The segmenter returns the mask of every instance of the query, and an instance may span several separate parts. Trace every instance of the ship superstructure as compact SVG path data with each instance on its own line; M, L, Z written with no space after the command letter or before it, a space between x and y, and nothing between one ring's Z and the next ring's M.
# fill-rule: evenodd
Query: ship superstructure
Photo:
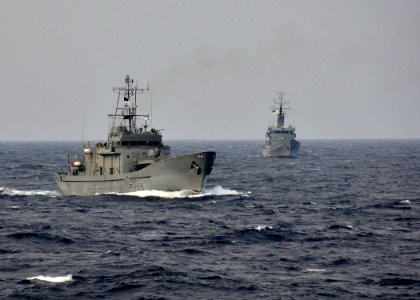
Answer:
M285 128L285 111L291 108L288 105L284 100L284 95L283 91L278 93L278 98L274 99L273 103L272 112L274 115L274 124L267 129L266 134L265 144L262 150L263 156L276 157L286 157L295 156L299 150L300 144L296 139L295 128L291 125Z
M98 143L93 147L84 145L82 161L69 157L68 162L68 171L55 174L57 184L64 195L88 195L110 193L123 193L144 190L162 190L166 191L189 190L197 192L201 191L212 168L215 158L215 152L208 151L178 156L170 156L170 147L163 144L161 131L149 127L148 122L150 118L150 114L137 114L138 104L138 95L150 89L134 87L134 81L127 75L125 79L125 86L112 89L119 94L115 111L109 115L111 122L107 143Z

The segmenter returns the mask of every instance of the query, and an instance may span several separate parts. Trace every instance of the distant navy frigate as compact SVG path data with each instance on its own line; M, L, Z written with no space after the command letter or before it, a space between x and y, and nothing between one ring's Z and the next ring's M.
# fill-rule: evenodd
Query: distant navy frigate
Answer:
M114 113L109 115L112 120L107 142L103 143L97 143L95 147L84 146L82 160L68 157L68 171L54 174L56 181L63 195L89 195L111 193L124 193L145 190L177 191L182 190L188 190L196 192L200 192L212 170L216 155L216 152L208 151L176 156L170 156L170 147L162 143L161 130L148 129L149 114L137 114L137 94L149 90L149 86L145 89L134 86L134 82L127 74L124 87L113 88L114 92L118 93L117 105ZM139 127L137 122L141 119L145 122Z
M285 110L291 107L285 107L285 103L283 99L284 92L278 93L278 98L274 99L273 104L272 111L275 115L274 122L273 126L268 127L266 134L265 144L262 150L263 156L272 157L286 157L295 156L299 150L300 144L296 139L295 129L291 124L287 127L284 126L285 122Z

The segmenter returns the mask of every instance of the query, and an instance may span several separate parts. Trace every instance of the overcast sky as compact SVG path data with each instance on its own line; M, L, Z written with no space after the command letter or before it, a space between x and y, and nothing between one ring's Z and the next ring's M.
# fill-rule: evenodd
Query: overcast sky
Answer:
M42 1L0 0L0 140L80 140L82 136L82 120L84 115L85 139L106 140L108 125L107 114L112 111L116 96L110 87L121 85L127 73L145 87L150 80L151 93L142 96L145 112L150 109L150 99L153 98L153 128L164 129L164 139L263 139L270 119L270 107L277 90L283 90L293 109L285 122L295 123L298 139L341 138L420 138L420 1L397 0L393 1L335 1L281 1L244 1L196 1L104 1Z

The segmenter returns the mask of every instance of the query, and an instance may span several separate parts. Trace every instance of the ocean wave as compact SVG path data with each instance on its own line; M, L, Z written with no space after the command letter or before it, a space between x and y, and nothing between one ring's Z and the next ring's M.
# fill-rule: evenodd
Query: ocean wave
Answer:
M352 225L346 225L334 224L328 227L330 228L327 229L336 230L353 230L353 229Z
M45 281L53 283L62 283L72 281L72 276L70 273L69 275L52 277L53 276L46 276L40 275L33 277L26 278L26 280L34 280Z
M202 192L198 193L189 190L173 191L146 190L133 192L123 193L117 195L122 195L135 196L143 198L152 197L168 199L196 198L201 198L211 196L223 196L240 195L244 196L247 195L235 190L224 188L221 186L212 187L204 188Z
M252 229L254 229L258 231L265 230L272 230L273 228L272 226L260 225L257 226Z
M397 278L385 278L380 280L379 283L380 286L405 286L418 285L420 282L420 280L415 279L405 278L395 277Z
M40 190L25 190L27 191L3 187L0 187L0 195L13 196L40 196L57 197L61 195L58 191Z
M278 228L273 228L273 226L260 225L253 227L249 227L242 229L237 230L226 236L222 237L231 240L245 242L249 243L270 242L276 242L288 240L291 238L290 232L284 231Z
M326 269L311 268L307 268L306 271L311 272L326 272Z
M66 244L70 244L74 243L74 241L68 238L62 236L49 234L50 233L40 232L18 232L16 233L12 233L7 235L8 237L13 238L19 240L25 239L28 240L35 240L47 242Z

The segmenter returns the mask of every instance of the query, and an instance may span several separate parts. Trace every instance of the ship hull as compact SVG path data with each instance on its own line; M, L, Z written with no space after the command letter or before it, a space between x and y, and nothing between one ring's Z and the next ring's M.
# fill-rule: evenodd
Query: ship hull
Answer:
M262 151L263 156L266 157L291 157L296 156L300 147L300 143L298 141L294 140L286 139L285 139L278 141L274 142L270 145L264 147Z
M197 192L201 191L209 174L210 174L216 156L215 152L209 151L179 156L175 156L160 160L155 161L143 169L134 172L111 175L100 175L92 176L60 174L54 174L57 184L63 195L89 195L113 193L125 193L146 190L155 190L170 191L189 190Z

